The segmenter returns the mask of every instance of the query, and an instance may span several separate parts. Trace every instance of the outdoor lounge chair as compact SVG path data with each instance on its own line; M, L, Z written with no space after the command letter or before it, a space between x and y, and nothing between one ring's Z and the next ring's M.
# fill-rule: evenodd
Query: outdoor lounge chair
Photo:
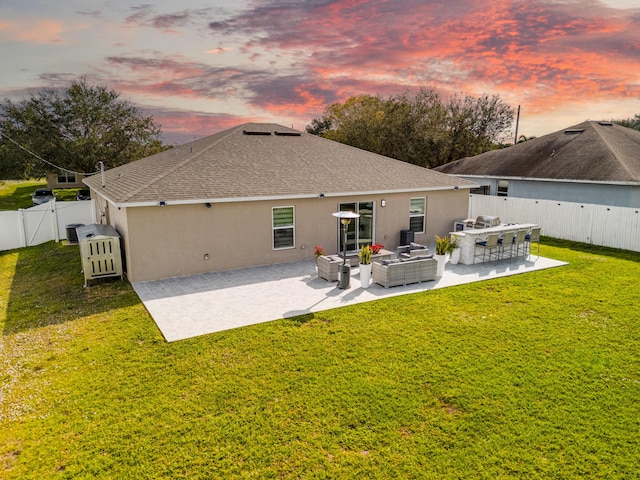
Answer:
M339 277L339 268L343 261L342 257L335 255L329 256L319 256L317 259L318 272L318 276L328 281L338 281Z

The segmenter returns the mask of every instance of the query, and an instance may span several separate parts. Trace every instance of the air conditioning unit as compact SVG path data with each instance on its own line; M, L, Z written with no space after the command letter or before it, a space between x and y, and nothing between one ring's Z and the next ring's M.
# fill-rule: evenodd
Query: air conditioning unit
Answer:
M123 276L123 269L120 242L120 236L116 230L110 225L94 224L76 228L82 261L82 265L85 281L85 287L88 286L88 281L100 278L119 276L122 280Z

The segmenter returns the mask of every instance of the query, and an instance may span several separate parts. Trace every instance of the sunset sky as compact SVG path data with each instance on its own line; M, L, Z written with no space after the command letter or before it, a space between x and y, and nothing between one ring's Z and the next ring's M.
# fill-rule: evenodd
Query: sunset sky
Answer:
M45 86L64 86L80 76L115 89L157 120L169 143L181 143L248 121L269 121L302 129L314 118L320 116L327 105L361 94L392 94L431 86L444 95L459 92L475 95L497 94L514 108L522 107L519 134L538 136L588 120L622 119L640 113L640 0L316 0L312 1L274 0L151 1L137 4L122 0L2 0L0 7L0 97L18 101Z

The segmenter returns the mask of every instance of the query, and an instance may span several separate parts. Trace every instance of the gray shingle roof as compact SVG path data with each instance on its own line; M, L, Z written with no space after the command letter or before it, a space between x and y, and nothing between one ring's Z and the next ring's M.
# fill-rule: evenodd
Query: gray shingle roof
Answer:
M473 186L470 182L359 149L275 124L244 124L131 163L105 171L105 187L101 187L101 178L99 174L84 180L88 185L117 204L138 204L175 201L181 202L309 196L371 192L383 192L461 188Z
M468 157L437 168L438 171L455 175L463 175L552 179L604 182L618 182L631 183L640 182L640 132L632 129L608 122L587 121L575 126L499 150L490 151L473 157Z

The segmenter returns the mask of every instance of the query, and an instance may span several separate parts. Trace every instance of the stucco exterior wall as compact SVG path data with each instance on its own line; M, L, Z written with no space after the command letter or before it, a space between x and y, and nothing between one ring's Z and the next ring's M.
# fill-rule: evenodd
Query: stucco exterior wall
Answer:
M47 173L46 177L47 179L47 186L50 188L60 189L69 188L86 188L86 185L83 184L82 181L85 177L79 174L75 175L75 182L58 182L58 173Z
M384 244L387 249L395 250L400 240L400 231L408 228L410 197L427 197L426 233L415 236L415 241L433 245L435 234L443 235L452 230L453 220L467 217L469 200L468 189L429 192L286 200L225 203L213 203L209 209L205 204L144 207L132 207L115 212L110 205L109 221L125 239L127 274L130 281L136 282L262 265L313 259L314 245L321 245L327 253L335 253L339 247L338 220L330 214L338 210L338 203L374 201L375 235L374 241ZM294 206L295 210L295 248L274 250L272 246L272 207ZM380 205L384 198L385 206Z

